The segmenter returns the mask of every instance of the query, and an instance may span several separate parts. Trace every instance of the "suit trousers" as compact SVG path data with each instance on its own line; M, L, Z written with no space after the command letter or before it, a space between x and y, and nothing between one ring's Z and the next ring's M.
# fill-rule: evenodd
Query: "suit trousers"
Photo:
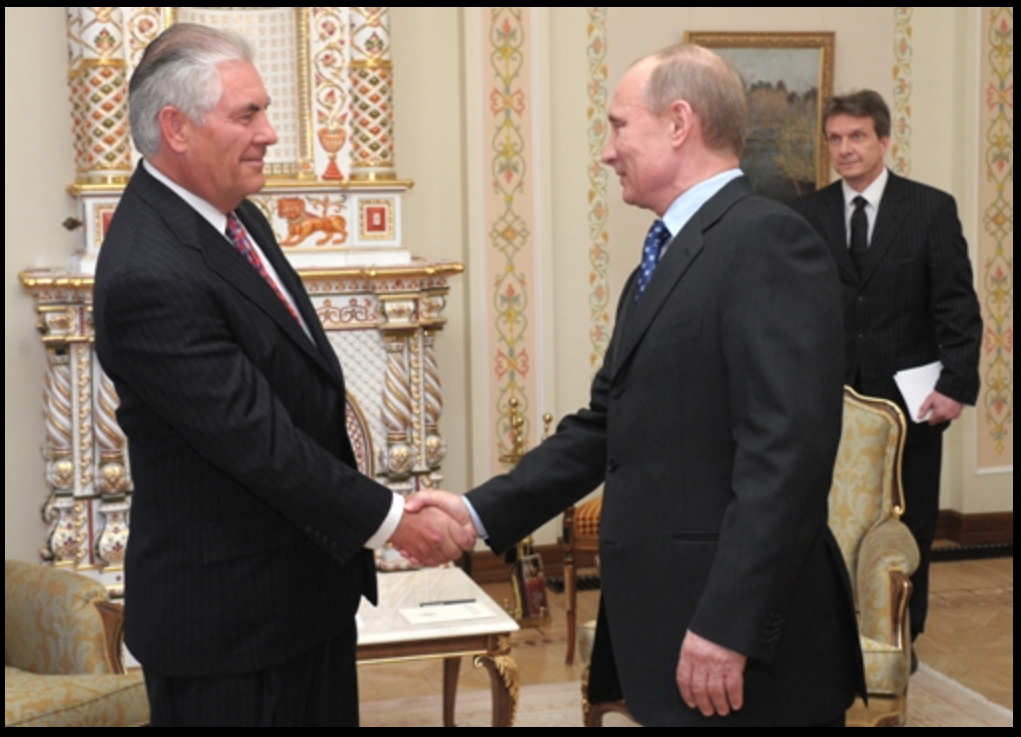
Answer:
M164 677L144 668L151 713L150 727L359 727L359 713L356 666L357 628L353 626L323 646L283 664L253 673L204 677Z
M929 593L929 570L939 513L940 484L942 461L942 433L933 431L918 433L913 438L910 427L904 454L902 474L906 506L903 522L911 531L918 545L920 553L920 565L912 577L913 591L909 611L912 640L923 633L927 616Z

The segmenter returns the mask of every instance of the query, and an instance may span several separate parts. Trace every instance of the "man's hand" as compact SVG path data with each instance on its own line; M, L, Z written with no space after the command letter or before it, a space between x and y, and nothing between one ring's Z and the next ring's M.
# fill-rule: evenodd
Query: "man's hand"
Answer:
M459 497L448 492L426 491L412 495L405 507L405 512L396 530L390 540L391 544L414 563L429 566L438 565L459 558L463 552L473 548L477 537L463 501ZM415 501L421 495L427 495L427 499Z
M690 708L697 709L706 717L717 715L724 717L735 711L739 711L743 706L744 673L747 657L708 641L689 631L682 645L676 677L678 686L683 699Z
M918 419L922 421L927 421L929 425L937 425L956 420L961 416L963 409L962 404L934 390L927 398L920 409ZM926 419L931 410L931 415Z

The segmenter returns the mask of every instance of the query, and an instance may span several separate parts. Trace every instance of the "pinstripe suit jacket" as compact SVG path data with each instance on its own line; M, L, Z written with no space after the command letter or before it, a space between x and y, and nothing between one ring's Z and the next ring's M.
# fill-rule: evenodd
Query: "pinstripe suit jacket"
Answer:
M144 665L165 676L228 674L259 670L303 654L351 626L361 595L376 596L371 554L362 546L382 523L391 505L392 493L358 473L346 431L344 378L299 278L286 261L264 217L247 201L236 210L291 294L315 341L310 340L265 281L220 233L140 165L126 189L102 248L95 283L96 346L100 360L120 395L118 419L129 440L135 488L126 569L126 622L128 646Z
M967 248L953 198L948 194L890 173L875 225L864 272L860 276L852 261L847 246L845 204L840 181L796 201L793 206L824 237L836 261L843 286L847 384L856 384L866 393L904 404L893 378L895 372L940 360L945 366L935 390L962 403L974 405L980 386L978 367L982 338L982 322ZM912 425L913 436L930 431L926 425Z
M605 481L600 544L605 621L597 629L590 694L597 701L608 700L616 675L631 712L645 726L733 727L818 725L843 713L864 683L853 604L845 565L827 525L827 499L840 432L843 363L837 275L825 247L803 220L771 200L753 196L747 179L731 181L703 206L673 240L637 306L634 301L634 274L624 293L605 362L592 384L590 406L563 420L556 434L525 456L512 472L494 479L468 494L497 550L504 549ZM726 718L706 719L683 703L675 679L682 639L688 630L749 657L744 709Z

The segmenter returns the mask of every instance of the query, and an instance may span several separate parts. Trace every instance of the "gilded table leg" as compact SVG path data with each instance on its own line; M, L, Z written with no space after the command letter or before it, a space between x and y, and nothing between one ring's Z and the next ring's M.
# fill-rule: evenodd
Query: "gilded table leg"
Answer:
M493 727L512 727L515 720L518 701L520 693L520 677L516 663L510 655L509 638L500 638L498 652L476 657L474 662L476 667L486 667L490 675L493 699Z
M456 697L461 660L460 656L444 659L443 704L444 727L449 728L456 727L455 720Z

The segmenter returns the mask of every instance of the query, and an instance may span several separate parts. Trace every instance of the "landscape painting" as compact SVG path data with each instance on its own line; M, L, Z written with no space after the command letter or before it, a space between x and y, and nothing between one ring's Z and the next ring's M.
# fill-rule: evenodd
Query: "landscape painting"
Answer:
M747 141L741 164L756 192L788 204L796 198L825 185L829 180L828 156L821 124L822 104L832 93L834 33L686 33L686 40L710 48L728 61L743 79L748 99L749 115Z

